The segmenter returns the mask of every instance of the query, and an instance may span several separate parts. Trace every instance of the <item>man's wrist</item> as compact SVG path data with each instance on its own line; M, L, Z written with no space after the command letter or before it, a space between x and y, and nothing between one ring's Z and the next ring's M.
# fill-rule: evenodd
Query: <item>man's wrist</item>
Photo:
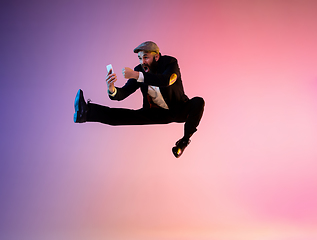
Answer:
M134 79L138 79L139 77L139 72L138 71L134 71L134 76L133 77Z
M112 91L109 90L111 89L108 89L108 94L113 97L114 96L116 95L117 91L118 90L114 87L113 93Z

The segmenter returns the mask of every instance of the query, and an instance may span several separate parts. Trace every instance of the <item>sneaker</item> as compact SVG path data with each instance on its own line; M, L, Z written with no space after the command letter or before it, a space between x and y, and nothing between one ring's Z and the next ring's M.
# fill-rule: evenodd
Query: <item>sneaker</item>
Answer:
M87 116L88 107L86 103L83 95L83 91L80 89L79 89L76 96L74 104L75 109L74 118L74 122L77 123L82 123L86 122Z
M188 140L181 138L183 139L178 140L175 145L176 146L172 148L172 151L175 157L178 158L181 156L187 146L188 146L190 142L189 138Z

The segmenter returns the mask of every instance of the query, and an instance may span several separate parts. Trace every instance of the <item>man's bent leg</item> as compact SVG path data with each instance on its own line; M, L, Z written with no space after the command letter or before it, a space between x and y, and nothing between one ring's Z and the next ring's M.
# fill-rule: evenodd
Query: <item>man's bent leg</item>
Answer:
M202 117L204 110L205 103L203 98L199 97L194 97L187 102L188 116L184 127L184 138L188 138L189 139L196 131Z
M184 122L185 120L184 133L184 137L176 142L175 147L171 148L173 153L177 158L181 156L183 152L190 142L190 137L197 131L197 127L199 124L203 114L204 108L205 103L203 98L199 97L195 97L186 102L186 103L184 107L181 111L179 116L177 120L179 122Z

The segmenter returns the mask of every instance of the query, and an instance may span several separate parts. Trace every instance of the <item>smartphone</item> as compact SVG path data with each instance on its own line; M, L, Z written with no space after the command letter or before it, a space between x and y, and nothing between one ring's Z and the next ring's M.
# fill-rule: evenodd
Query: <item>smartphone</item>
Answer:
M111 64L110 64L106 66L108 74L110 71L111 69L113 74L114 73L113 68Z

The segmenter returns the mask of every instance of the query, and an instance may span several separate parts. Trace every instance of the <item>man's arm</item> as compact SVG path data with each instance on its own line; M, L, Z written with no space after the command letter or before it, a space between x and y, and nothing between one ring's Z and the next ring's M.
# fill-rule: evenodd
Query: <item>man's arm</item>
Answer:
M112 73L111 70L108 74L107 73L106 80L108 88L108 94L110 98L110 99L119 101L124 99L130 95L134 92L139 88L139 85L135 79L129 79L125 85L121 88L113 86L115 85L113 84L117 81L117 77L115 73Z
M140 65L137 66L134 72L132 69L125 67L122 71L124 77L130 79L132 78L137 80L139 82L144 82L145 84L160 87L167 87L173 84L179 77L180 79L180 70L176 59L172 57L169 57L164 59L162 64L163 72L158 74L152 73L143 72L141 69Z
M181 78L180 71L178 64L177 59L172 57L166 56L162 56L160 59L161 62L159 64L158 74L156 74L149 72L143 72L144 78L143 82L146 83L144 84L160 87L167 87L173 84L179 79Z

